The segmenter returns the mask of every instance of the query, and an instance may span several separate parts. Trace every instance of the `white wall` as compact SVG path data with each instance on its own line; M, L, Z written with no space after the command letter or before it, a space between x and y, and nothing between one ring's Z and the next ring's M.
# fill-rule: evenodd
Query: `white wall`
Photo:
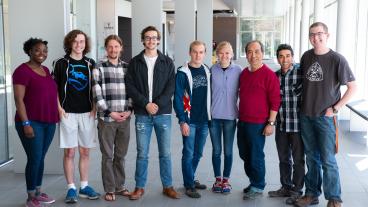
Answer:
M131 2L123 0L97 0L97 41L97 59L101 59L105 56L104 41L105 37L111 34L118 34L118 16L126 17L131 18L132 16Z
M31 37L38 37L48 41L49 42L48 46L49 50L48 57L44 64L51 69L51 64L53 60L63 55L64 53L63 49L64 27L64 1L56 0L34 0L30 1L18 0L9 0L9 28L11 67L13 70L22 63L28 61L28 57L23 51L23 43ZM62 150L58 147L59 143L58 136L55 135L54 140L46 157L45 169L45 173L62 173ZM14 172L23 173L26 161L26 156L18 138L15 132L14 126L9 126L9 139L14 150L14 161L15 159ZM15 114L15 109L14 105L8 105L9 108L12 108L13 114Z

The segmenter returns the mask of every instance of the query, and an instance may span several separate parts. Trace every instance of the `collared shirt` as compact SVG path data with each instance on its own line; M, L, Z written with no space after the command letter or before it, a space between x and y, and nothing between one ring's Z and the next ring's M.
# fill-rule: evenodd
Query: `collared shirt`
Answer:
M281 106L280 106L278 115L277 116L277 126L281 131L286 132L299 132L300 128L299 118L299 114L301 99L302 80L301 71L298 64L294 64L284 75L280 69L276 73L280 81Z
M94 98L97 104L98 113L98 117L103 120L107 122L111 122L115 121L108 115L112 112L121 112L129 110L132 110L132 100L127 95L125 87L125 82L124 78L127 71L128 64L124 62L119 60L118 65L114 65L108 61L104 61L99 63L95 69L93 69L93 92Z

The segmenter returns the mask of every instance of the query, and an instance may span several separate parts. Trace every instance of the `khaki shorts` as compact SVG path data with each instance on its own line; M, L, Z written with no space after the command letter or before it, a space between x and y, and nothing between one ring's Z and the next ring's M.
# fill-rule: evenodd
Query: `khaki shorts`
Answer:
M97 139L96 140L97 130L95 121L95 117L91 117L89 112L84 113L66 113L66 117L61 118L60 125L60 148L74 148L79 146L86 148L92 148L96 147Z

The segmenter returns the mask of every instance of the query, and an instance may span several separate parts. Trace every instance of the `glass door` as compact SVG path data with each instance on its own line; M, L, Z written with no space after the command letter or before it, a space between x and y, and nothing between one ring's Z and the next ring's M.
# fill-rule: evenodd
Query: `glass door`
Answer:
M0 0L0 164L1 164L9 160L9 147L8 142L7 121L7 108L6 91L5 65L5 61L4 34L3 13L3 2L4 1Z

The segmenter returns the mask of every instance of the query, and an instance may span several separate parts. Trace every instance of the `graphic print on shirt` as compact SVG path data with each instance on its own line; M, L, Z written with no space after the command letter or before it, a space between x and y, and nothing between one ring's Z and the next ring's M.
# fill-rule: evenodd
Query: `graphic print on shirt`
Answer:
M194 76L193 79L193 89L201 87L207 87L207 80L205 75L196 75L198 76Z
M309 67L307 71L306 78L310 81L323 81L323 72L322 68L318 62L313 63L310 67Z
M81 91L85 89L88 85L88 77L80 71L83 70L88 70L87 66L83 65L77 65L69 64L68 84L69 84L73 87L78 91Z

